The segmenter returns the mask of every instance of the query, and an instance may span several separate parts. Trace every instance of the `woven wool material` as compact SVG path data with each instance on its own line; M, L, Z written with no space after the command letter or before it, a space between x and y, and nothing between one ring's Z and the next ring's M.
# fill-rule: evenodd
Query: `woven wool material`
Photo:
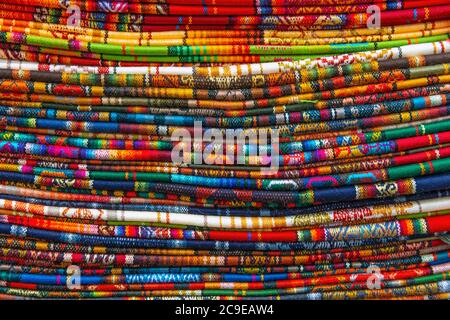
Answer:
M449 299L450 291L450 73L450 7L445 0L274 0L268 1L238 0L155 0L105 1L11 0L0 5L0 299L46 298L181 299L287 299ZM234 155L218 154L213 163L203 156L212 149L208 140L185 145L187 163L174 162L172 152L179 144L172 138L181 130L192 137L213 130L225 136L229 129L257 139L222 141L217 144ZM69 268L75 266L80 270L79 287L68 288ZM379 268L378 287L370 287L373 266ZM74 21L68 4L80 8L79 20ZM373 4L379 7L378 26L373 27ZM268 158L278 164L276 171L266 171ZM270 142L260 144L262 132L270 135Z

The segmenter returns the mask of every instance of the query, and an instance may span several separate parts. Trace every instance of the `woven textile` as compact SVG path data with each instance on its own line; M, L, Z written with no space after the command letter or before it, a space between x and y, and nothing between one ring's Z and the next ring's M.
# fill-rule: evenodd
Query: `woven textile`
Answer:
M0 5L0 299L200 299L211 300L234 299L450 299L450 6L446 0L177 0L105 1L11 0Z

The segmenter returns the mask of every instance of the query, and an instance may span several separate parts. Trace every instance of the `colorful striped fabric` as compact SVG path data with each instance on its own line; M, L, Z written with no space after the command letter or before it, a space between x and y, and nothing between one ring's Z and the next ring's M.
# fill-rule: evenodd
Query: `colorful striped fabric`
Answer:
M450 5L445 0L164 0L101 1L11 0L0 5L0 299L201 299L208 300L249 299L282 300L351 299L450 299Z

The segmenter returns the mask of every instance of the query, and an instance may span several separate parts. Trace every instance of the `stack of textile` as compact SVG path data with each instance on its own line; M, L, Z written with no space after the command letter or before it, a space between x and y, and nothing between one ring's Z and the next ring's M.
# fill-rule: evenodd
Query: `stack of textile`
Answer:
M112 1L10 0L0 5L0 298L271 299L446 299L450 297L450 150L450 7L447 0L144 0ZM224 134L233 129L251 138L217 143L214 147L226 145L227 154L211 158L208 141L181 142L173 138L180 133L201 136L212 129ZM182 146L183 159L200 161L174 161L174 148ZM271 137L264 145L262 132Z

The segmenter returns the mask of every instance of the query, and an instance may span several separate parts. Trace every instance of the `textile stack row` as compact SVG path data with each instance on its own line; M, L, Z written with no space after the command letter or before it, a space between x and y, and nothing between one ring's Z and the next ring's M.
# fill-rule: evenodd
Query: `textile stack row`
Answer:
M215 299L448 299L450 295L450 118L450 6L447 0L142 0L117 1L9 0L0 5L0 298ZM224 135L232 129L255 139L223 143L231 154L216 156L217 163L208 161L212 145L203 140L189 144L173 140L178 133L206 135L212 129ZM174 161L174 148L182 146L183 156L184 162ZM271 140L261 145L263 131ZM265 170L276 161L276 170Z

